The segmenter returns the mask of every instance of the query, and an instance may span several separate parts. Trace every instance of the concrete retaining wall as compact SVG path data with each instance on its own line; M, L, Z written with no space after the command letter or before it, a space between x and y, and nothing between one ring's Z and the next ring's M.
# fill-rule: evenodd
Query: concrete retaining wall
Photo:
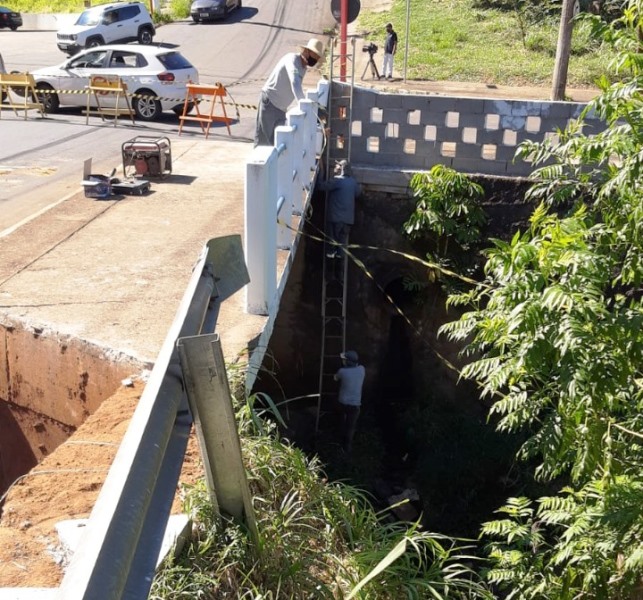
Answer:
M353 95L351 132L348 131L349 102L347 85L333 82L333 147L330 151L334 158L346 158L350 134L351 160L355 165L380 169L390 167L396 170L427 170L436 164L443 164L462 172L516 177L529 175L533 168L528 162L513 160L517 147L525 140L542 141L548 138L557 139L557 130L565 128L570 120L578 117L586 105L581 103L491 99L382 93L355 86ZM591 117L585 126L596 132L604 130L604 123ZM346 114L346 121L337 121Z
M80 13L35 14L26 14L22 13L23 23L21 30L50 31L56 31L61 27L65 27L74 24Z

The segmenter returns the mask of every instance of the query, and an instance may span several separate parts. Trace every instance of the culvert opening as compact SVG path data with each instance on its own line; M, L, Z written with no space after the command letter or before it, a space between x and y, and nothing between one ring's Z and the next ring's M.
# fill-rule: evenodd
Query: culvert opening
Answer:
M348 265L347 347L357 350L368 374L351 458L342 454L331 424L314 440L315 401L291 400L313 396L318 389L321 340L322 247L311 238L303 236L280 306L262 373L254 388L271 396L279 405L290 427L282 433L293 443L320 458L330 479L345 480L373 493L385 506L390 499L411 488L419 494L411 519L422 513L424 525L430 530L456 536L477 537L480 522L493 518L493 513L509 496L521 493L524 481L514 459L520 439L496 432L474 383L460 380L458 372L447 365L461 364L460 346L437 334L441 325L458 317L446 306L446 294L439 280L427 276L427 270L401 257L405 254L426 257L426 248L413 246L403 234L403 225L414 206L412 198L373 193L357 204L356 223L350 234L357 261ZM490 237L501 237L515 230L514 222L522 222L529 212L514 200L523 197L514 182L490 181L485 184L489 191ZM323 205L316 203L312 218L317 228L322 228ZM399 255L379 250L395 250ZM318 231L311 227L311 237Z
M117 390L124 378L141 369L141 365L86 342L52 331L31 327L15 322L0 323L0 499L12 484L26 474L68 439L81 424L109 397Z

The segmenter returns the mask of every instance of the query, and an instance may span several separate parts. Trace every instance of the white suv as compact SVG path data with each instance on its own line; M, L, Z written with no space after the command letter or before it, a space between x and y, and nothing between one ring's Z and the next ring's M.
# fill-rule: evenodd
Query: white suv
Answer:
M74 54L80 50L105 44L122 43L137 41L142 44L151 44L155 33L153 21L145 5L139 2L121 2L119 3L98 5L84 11L79 17L75 24L60 30L57 34L57 44L59 49L68 54Z

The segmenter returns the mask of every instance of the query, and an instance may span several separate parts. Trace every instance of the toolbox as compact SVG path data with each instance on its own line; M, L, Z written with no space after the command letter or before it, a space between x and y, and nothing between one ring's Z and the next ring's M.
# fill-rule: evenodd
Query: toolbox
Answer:
M172 172L172 166L171 147L169 137L138 136L123 143L122 148L123 172L126 177L164 177Z
M142 195L147 194L150 190L150 183L148 180L129 177L121 179L114 177L116 171L115 167L109 175L95 174L91 174L91 165L92 159L88 158L84 163L82 183L86 198L106 199L116 195Z

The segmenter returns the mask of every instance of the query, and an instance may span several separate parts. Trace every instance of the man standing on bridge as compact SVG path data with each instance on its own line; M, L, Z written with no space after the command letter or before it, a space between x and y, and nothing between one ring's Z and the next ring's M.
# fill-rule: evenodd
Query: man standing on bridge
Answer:
M315 38L311 38L306 45L300 47L300 52L288 53L277 63L262 89L259 101L254 142L254 146L274 144L274 131L277 126L282 125L286 122L286 112L293 101L305 98L302 86L303 79L307 68L312 68L322 59L324 51L322 42Z

